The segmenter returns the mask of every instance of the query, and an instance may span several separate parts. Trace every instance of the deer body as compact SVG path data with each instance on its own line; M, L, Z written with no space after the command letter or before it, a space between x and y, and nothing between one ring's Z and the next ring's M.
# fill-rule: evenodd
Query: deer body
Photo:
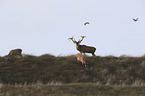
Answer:
M15 59L16 58L21 58L22 56L21 52L23 51L20 49L13 49L15 50L11 50L8 55L7 55L5 59L6 59L6 61Z
M93 56L95 56L94 52L96 51L96 48L94 47L83 45L77 45L76 43L76 49L81 53L85 53L83 54L88 53L92 53Z
M21 52L23 51L20 49L13 49L15 50L11 50L8 55L10 56L14 56L17 55L22 56Z
M78 61L81 61L82 63L82 67L84 64L86 68L87 65L85 59L85 57L80 53L79 52L76 56Z

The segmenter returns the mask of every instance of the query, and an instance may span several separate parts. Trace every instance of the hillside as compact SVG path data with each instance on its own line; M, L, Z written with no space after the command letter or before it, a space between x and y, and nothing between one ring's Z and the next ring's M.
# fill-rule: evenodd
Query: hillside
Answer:
M91 57L93 56L87 56L86 59L88 66L87 68L83 67L82 67L81 63L77 61L75 55L67 56L63 56L57 57L52 55L46 54L45 55L39 56L25 55L23 58L12 61L6 62L4 59L4 57L0 57L0 83L7 84L26 84L24 83L30 84L40 82L46 84L51 83L49 82L64 83L93 83L103 85L143 85L145 81L145 56L139 57L131 57L123 56L119 57L109 56L103 57L97 56Z

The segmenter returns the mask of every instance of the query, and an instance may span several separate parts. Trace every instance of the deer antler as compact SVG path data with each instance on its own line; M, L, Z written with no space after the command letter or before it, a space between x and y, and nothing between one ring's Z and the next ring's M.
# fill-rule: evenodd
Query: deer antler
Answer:
M87 36L81 36L82 39L77 42L81 43L82 40L83 42L83 39Z
M68 38L68 39L74 41L72 42L76 43L76 41L73 37L72 35L72 38Z

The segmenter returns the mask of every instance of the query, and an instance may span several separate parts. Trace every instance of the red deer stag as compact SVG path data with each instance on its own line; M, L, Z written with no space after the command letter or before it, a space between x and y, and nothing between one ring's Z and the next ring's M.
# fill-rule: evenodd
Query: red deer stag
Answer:
M86 64L85 57L80 53L79 52L76 56L78 61L81 61L82 63L82 67L84 63L85 67L87 67L87 62Z
M76 45L76 49L81 53L85 53L83 54L87 53L91 53L94 57L95 56L94 52L96 51L96 48L94 47L84 45L80 45L81 41L86 37L84 36L80 36L83 38L77 42L73 37L68 39L72 40Z

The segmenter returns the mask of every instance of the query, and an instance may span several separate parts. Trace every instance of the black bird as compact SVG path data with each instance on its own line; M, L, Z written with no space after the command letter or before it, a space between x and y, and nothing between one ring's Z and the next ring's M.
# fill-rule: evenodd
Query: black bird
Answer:
M135 22L138 21L138 18L134 19L133 17L133 19Z
M85 25L89 24L91 23L87 22L85 23L83 24Z

